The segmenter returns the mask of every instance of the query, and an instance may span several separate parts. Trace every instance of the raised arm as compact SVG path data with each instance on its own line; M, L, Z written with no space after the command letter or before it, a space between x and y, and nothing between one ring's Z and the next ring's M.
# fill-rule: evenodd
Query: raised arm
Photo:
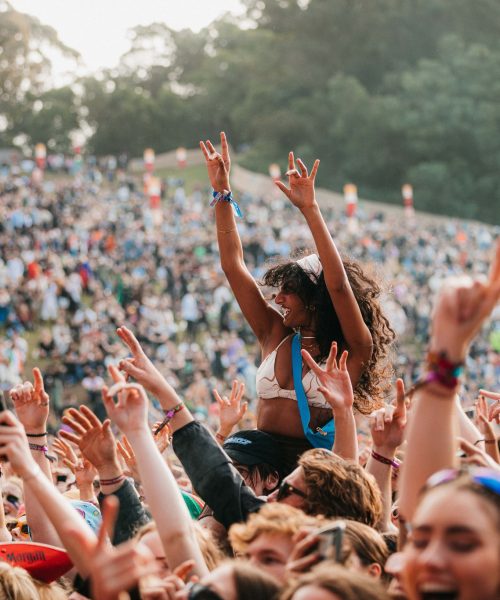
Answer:
M304 360L319 379L321 385L318 389L331 406L335 422L335 435L333 452L344 459L358 461L358 449L356 425L353 410L354 396L351 382L347 367L348 352L344 350L337 365L337 343L333 342L324 370L320 367L306 350L301 351Z
M39 466L31 455L27 438L22 425L10 411L5 411L0 414L0 448L8 457L14 471L22 478L25 491L25 500L31 497L33 502L39 505L38 512L43 512L45 518L49 520L52 524L79 573L84 577L88 575L90 571L87 559L81 552L80 546L73 536L68 533L68 525L81 532L81 536L91 543L95 541L95 536L85 521L64 497L58 491L42 472Z
M394 530L391 520L392 496L392 469L398 468L395 459L397 449L402 444L406 423L406 415L405 392L404 384L402 379L397 379L396 384L396 397L393 403L375 411L370 417L370 426L373 443L372 451L365 469L374 476L381 491L382 497L382 516L377 528L383 532Z
M143 387L138 384L129 384L123 381L114 385L108 392L106 388L102 394L107 414L126 436L132 446L136 456L139 473L151 512L155 520L168 564L172 570L185 561L191 559L195 560L194 573L201 577L208 573L196 536L190 516L174 477L158 450L147 423L148 399ZM114 403L113 396L118 395L118 402Z
M465 360L470 343L494 308L500 296L500 240L496 245L496 252L488 282L455 280L445 283L437 301L432 318L429 359L427 365L427 375L414 394L412 413L408 428L408 443L401 475L399 505L402 516L408 520L412 518L420 491L430 475L439 470L457 466L457 414L455 400L456 389L459 382L457 375Z
M264 298L259 288L246 266L241 241L231 203L224 201L218 201L215 206L217 237L222 267L238 303L246 319L259 341L263 346L276 327L284 330L281 317L278 312L269 305ZM214 191L228 194L231 190L229 178L231 164L227 140L223 131L221 137L221 154L217 153L211 141L200 142L200 146L205 158L209 178Z
M244 482L242 477L232 464L228 456L218 444L210 431L200 423L196 422L175 391L161 375L146 355L132 332L124 327L117 330L120 337L130 349L133 357L120 362L120 369L140 383L157 397L169 420L169 424L173 433L173 448L198 494L213 510L216 518L228 529L232 523L244 520L249 513L256 510L263 503ZM180 406L181 410L174 410Z
M301 212L306 220L314 240L318 254L322 264L326 285L340 323L349 351L349 369L353 383L357 381L363 363L371 357L372 337L368 328L364 322L361 312L351 287L340 255L323 218L318 204L316 200L314 184L320 161L316 159L310 174L302 161L297 159L300 174L295 165L294 153L290 151L288 169L289 185L288 189L280 180L275 183L278 187Z
M42 472L52 486L51 462L47 459L47 422L49 414L49 395L45 392L42 374L38 368L33 368L34 385L28 382L17 386L11 390L10 395L13 402L17 417L24 428L29 441L29 448L34 461L38 464ZM26 494L25 501L27 520L29 522L33 540L39 542L57 546L60 545L60 540L52 524L46 517L37 498L30 494Z

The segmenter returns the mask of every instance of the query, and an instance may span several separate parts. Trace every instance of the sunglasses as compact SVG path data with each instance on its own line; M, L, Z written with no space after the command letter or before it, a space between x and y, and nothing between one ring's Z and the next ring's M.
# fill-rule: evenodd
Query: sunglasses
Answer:
M7 494L5 497L6 501L15 506L18 506L20 502L20 498L12 494Z
M188 600L223 600L222 597L210 588L200 583L194 583L189 585Z
M465 474L468 475L473 482L490 491L500 496L500 478L499 473L491 469L479 467L470 470L446 469L439 471L431 476L426 483L425 489L429 489L454 480Z
M277 498L276 496L278 502L288 497L293 494L297 495L302 498L307 498L306 493L300 490L289 483L285 480L283 480L280 485L278 489Z
M30 529L27 523L21 523L16 521L13 521L6 523L6 527L9 532L10 532L19 527L19 530L21 534L26 536L30 535Z

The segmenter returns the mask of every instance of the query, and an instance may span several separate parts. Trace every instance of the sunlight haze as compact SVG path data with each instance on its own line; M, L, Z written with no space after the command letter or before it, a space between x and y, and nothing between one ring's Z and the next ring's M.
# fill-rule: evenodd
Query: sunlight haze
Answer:
M52 26L58 33L61 41L81 54L86 72L94 72L102 68L108 68L116 66L121 55L129 49L128 30L138 25L147 25L154 22L163 22L175 29L191 28L196 32L226 12L241 13L241 5L239 0L212 0L208 2L197 0L183 0L179 2L168 0L123 0L116 2L109 0L88 0L81 2L62 0L11 0L11 4L16 10L36 16L42 23ZM64 70L63 65L54 64L55 71Z

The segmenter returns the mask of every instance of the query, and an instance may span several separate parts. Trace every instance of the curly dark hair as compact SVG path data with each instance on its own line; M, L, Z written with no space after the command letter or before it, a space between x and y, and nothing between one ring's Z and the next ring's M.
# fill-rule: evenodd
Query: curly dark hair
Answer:
M369 414L376 408L382 406L383 400L389 389L392 372L390 361L390 346L394 339L395 333L381 309L379 298L382 290L378 283L364 272L358 263L342 257L343 264L349 282L359 306L364 321L372 334L373 345L371 357L364 366L360 377L355 386L355 407L361 414ZM315 337L320 349L319 361L325 360L329 353L333 341L337 341L340 353L347 348L344 335L322 273L318 276L308 273L294 261L288 261L269 268L264 275L261 284L273 288L283 288L286 293L296 293L306 306L316 314L316 326Z

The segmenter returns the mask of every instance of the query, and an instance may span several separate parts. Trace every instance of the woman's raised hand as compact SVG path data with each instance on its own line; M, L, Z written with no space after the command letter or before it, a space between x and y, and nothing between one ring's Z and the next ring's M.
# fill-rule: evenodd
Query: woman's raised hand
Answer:
M351 380L347 368L348 351L344 351L337 364L337 343L333 341L330 351L324 370L320 367L306 350L301 350L302 357L306 363L316 375L321 385L318 388L332 408L333 412L345 410L351 411L354 402L354 398Z
M221 436L226 437L230 435L233 428L238 424L245 414L248 407L248 402L241 402L245 391L245 384L234 379L232 386L230 397L225 396L221 397L216 389L212 390L219 407L219 414L220 424L218 432Z
M287 188L285 184L280 181L275 182L277 186L289 199L295 206L301 210L314 206L315 202L315 179L320 163L319 159L316 159L310 174L310 176L305 165L299 157L297 160L297 164L300 170L300 174L295 165L294 153L290 151L289 155L287 176L288 174L289 188Z
M208 174L213 189L218 192L230 191L229 177L231 165L227 140L224 131L220 133L221 148L221 154L218 153L210 140L206 140L206 142L200 141L200 147L205 157Z
M434 309L432 320L430 350L437 352L445 352L448 359L454 362L463 362L467 353L468 346L494 308L500 297L500 238L496 244L495 254L487 281L473 280L467 278L446 281L443 286Z

